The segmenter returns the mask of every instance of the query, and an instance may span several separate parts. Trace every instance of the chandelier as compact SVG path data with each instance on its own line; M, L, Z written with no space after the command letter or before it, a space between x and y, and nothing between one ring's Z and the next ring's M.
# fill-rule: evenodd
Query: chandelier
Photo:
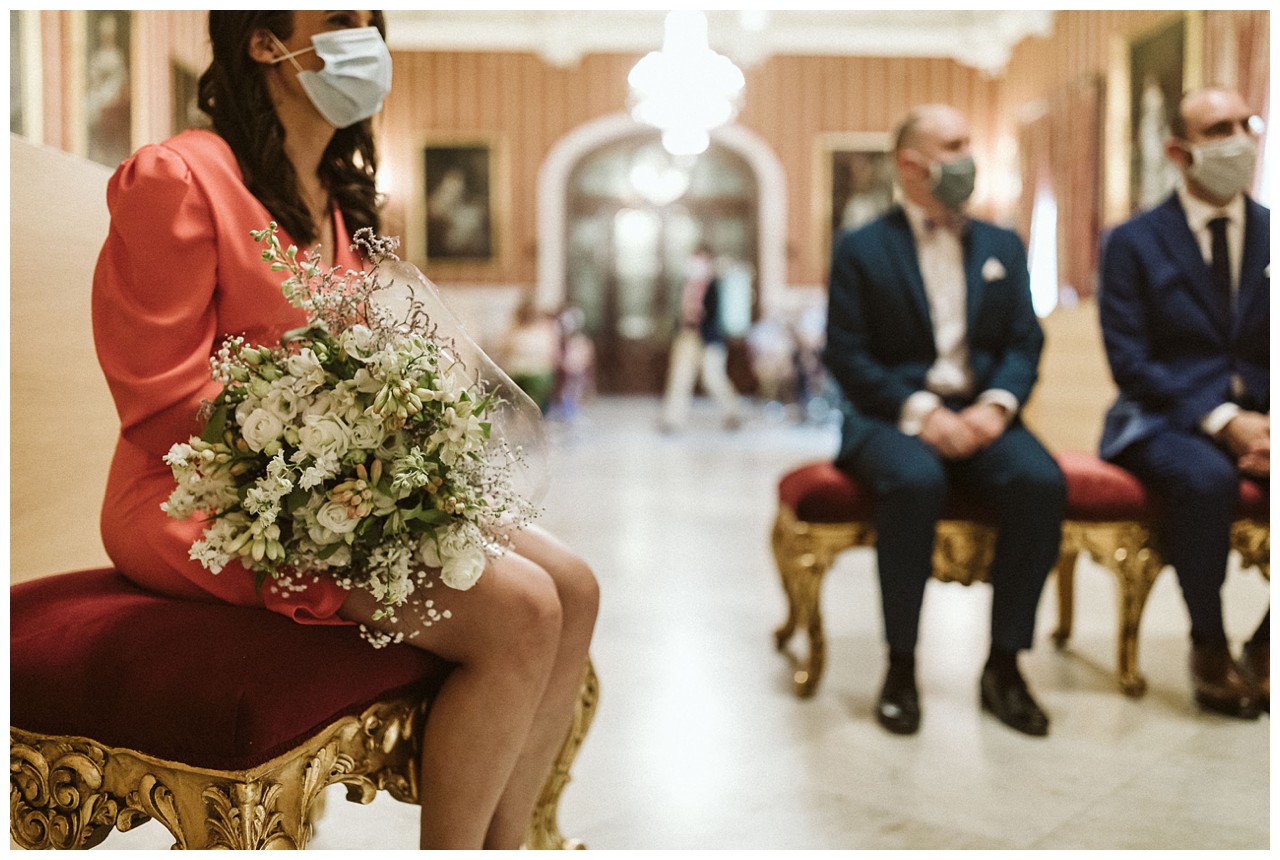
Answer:
M710 131L733 120L739 109L745 80L739 68L728 58L711 50L708 45L706 16L700 11L679 10L669 12L665 20L662 50L650 52L635 65L628 76L631 115L638 121L661 129L663 147L673 155L697 155L706 150L710 141Z

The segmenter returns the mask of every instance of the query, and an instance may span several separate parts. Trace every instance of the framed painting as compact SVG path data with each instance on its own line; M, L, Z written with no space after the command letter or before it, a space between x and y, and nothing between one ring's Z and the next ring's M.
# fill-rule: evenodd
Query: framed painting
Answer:
M68 105L71 118L70 139L72 151L110 167L115 167L132 153L134 147L133 60L133 16L131 12L91 10L70 12L68 75L69 82Z
M482 137L452 138L425 142L418 151L420 173L418 209L420 213L412 230L419 245L411 249L432 268L454 264L487 264L497 262L500 254L500 223L496 191L500 187L498 154L495 140Z
M1163 152L1182 93L1201 85L1203 12L1188 11L1127 41L1119 40L1113 46L1108 86L1109 114L1107 136L1107 220L1111 223L1158 204L1170 194L1177 183L1178 173Z
M198 73L181 63L174 60L171 64L171 78L173 101L171 108L172 112L172 133L176 134L188 129L210 127L209 117L198 108Z
M828 266L835 241L841 233L857 228L879 216L892 205L894 198L894 174L891 135L887 133L834 133L820 136L816 149L814 174L816 235L820 269Z
M42 76L41 71L42 55L39 18L40 12L35 10L10 10L10 90L11 132L37 142L42 140Z

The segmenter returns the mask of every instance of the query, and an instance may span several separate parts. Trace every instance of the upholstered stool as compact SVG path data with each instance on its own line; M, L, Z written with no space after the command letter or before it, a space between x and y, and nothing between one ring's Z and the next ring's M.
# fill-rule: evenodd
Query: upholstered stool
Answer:
M25 848L84 848L100 843L114 827L125 831L153 817L170 830L177 848L305 848L317 802L327 786L343 782L349 800L367 803L383 788L399 800L417 804L421 735L431 700L450 670L450 664L404 644L374 650L352 627L302 626L265 610L165 598L143 591L112 570L93 570L44 578L11 587L11 837ZM593 715L598 690L589 664L578 715L543 792L528 834L529 847L572 847L558 832L555 811L572 762Z
M1119 603L1117 659L1119 685L1128 695L1139 696L1146 691L1146 681L1137 664L1140 621L1151 588L1164 566L1155 529L1161 514L1159 504L1136 477L1124 469L1087 454L1070 452L1056 456L1068 480L1068 498L1062 552L1056 571L1060 622L1052 638L1061 647L1071 635L1074 613L1074 567L1081 551L1116 575ZM1231 533L1231 546L1239 555L1242 568L1256 568L1269 579L1269 499L1252 480L1240 480L1240 499Z
M1069 485L1062 553L1057 567L1060 617L1054 639L1060 646L1066 642L1072 628L1074 564L1082 551L1116 574L1120 592L1118 664L1120 687L1131 695L1141 695L1146 684L1137 667L1137 642L1141 613L1155 577L1163 567L1151 528L1160 512L1134 476L1089 454L1065 453L1056 457ZM822 579L837 554L849 548L874 546L875 534L871 493L829 462L815 462L791 470L778 482L779 506L772 533L772 547L788 604L787 618L775 634L776 647L783 652L797 629L803 629L809 641L808 655L795 658L794 691L800 698L813 695L822 676L825 654L820 605ZM984 579L994 551L995 534L990 513L972 502L950 501L938 525L934 553L934 577L969 584ZM1231 537L1245 567L1257 567L1269 577L1269 545L1268 500L1252 482L1242 481L1240 514Z

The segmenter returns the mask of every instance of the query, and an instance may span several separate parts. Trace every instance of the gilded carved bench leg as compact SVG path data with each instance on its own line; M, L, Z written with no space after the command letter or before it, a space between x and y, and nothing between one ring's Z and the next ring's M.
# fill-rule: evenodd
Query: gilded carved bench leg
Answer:
M1052 635L1052 640L1057 648L1062 649L1070 638L1074 625L1074 601L1075 587L1074 576L1076 564L1082 547L1078 529L1073 523L1068 522L1063 525L1063 538L1058 561L1054 569L1057 588L1058 624Z
M1269 580L1269 523L1264 521L1246 520L1239 520L1233 523L1231 534L1231 548L1239 553L1242 568L1257 568L1263 576Z
M561 794L570 780L570 770L594 717L599 697L599 684L592 662L587 660L580 698L577 704L571 726L537 802L524 842L526 848L540 850L582 849L586 847L582 842L564 837L559 830L557 817Z
M775 633L775 645L782 652L798 627L803 628L809 641L809 656L798 660L793 680L795 694L802 698L812 696L821 678L824 666L825 646L820 607L820 595L823 577L832 564L836 555L845 549L865 543L873 533L868 525L807 523L796 520L789 508L779 508L772 535L772 548L788 604L788 614L784 623Z
M1137 522L1094 524L1081 531L1082 540L1090 555L1116 575L1119 592L1118 672L1120 686L1126 694L1136 697L1145 694L1146 681L1138 669L1138 639L1142 613L1152 586L1163 567L1161 556L1155 548L1153 535L1147 527Z

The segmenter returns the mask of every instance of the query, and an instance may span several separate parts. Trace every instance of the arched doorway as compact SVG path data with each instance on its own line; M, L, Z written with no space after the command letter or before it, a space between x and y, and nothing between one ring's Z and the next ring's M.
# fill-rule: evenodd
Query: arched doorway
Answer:
M656 393L662 389L670 343L675 333L686 262L699 244L706 242L725 266L734 266L749 286L759 270L758 189L755 172L742 155L716 142L696 159L678 160L665 153L655 132L641 132L601 144L583 155L570 171L565 189L565 300L583 310L586 331L597 347L597 385L603 393ZM748 378L742 356L731 356L731 369L740 383ZM757 291L748 286L729 300L752 302Z

